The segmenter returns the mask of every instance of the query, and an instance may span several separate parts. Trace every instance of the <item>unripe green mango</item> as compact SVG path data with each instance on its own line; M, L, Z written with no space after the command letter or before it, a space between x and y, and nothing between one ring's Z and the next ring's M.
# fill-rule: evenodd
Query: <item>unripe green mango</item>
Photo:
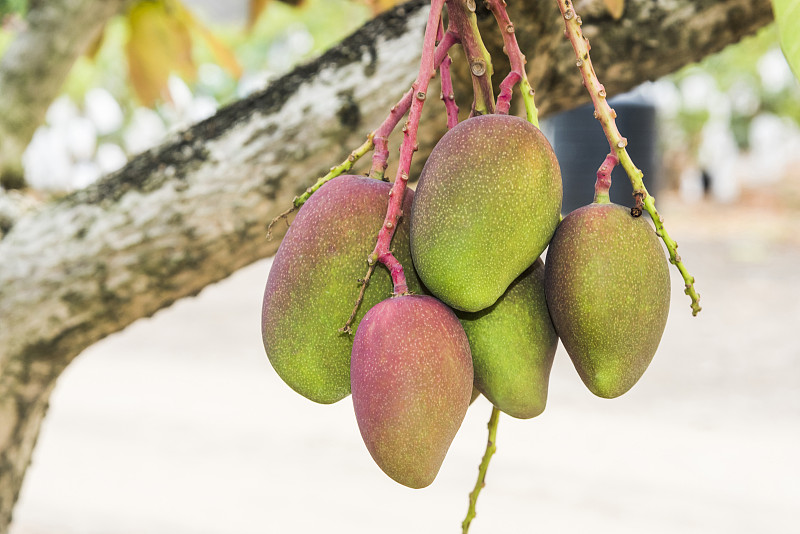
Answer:
M317 403L334 403L350 394L350 356L353 337L338 332L351 314L359 292L358 278L363 278L367 267L366 258L372 252L388 206L390 183L356 176L341 176L325 184L302 206L287 233L275 257L265 289L262 311L262 332L264 345L271 364L283 380L297 392ZM419 280L413 269L409 247L409 226L406 218L401 218L392 242L393 253L404 266L409 289L413 292L421 292ZM393 286L387 270L378 266L372 276L353 326L357 325L368 309L391 295ZM404 200L404 212L410 211L413 194L409 189Z
M548 250L545 279L547 302L555 328L577 371L589 390L600 397L614 398L628 391L640 378L653 358L663 333L668 316L670 299L670 280L666 258L655 232L644 217L634 218L627 208L612 203L595 203L571 212L559 226Z
M538 258L535 263L514 281L493 306L478 312L456 312L468 337L474 364L475 386L496 407L511 416L524 419L531 418L541 414L546 405L549 377L557 346L558 339L547 308L544 287L544 263Z
M406 295L385 300L371 309L362 320L355 335L351 363L352 396L356 418L364 441L371 455L380 468L395 481L412 488L426 487L435 479L449 447L463 420L470 402L473 388L473 368L468 341L463 329L451 310L435 298L422 295Z
M485 115L471 118L459 124L444 135L434 148L425 165L418 184L411 213L411 245L415 266L423 282L433 294L453 308L473 312L487 308L499 298L514 279L536 260L548 244L560 219L562 190L559 166L552 149L540 130L519 117L504 115Z

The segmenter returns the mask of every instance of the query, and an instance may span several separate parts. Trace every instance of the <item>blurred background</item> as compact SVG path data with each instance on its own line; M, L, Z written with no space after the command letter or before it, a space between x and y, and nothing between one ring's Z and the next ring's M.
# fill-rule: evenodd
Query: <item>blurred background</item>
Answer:
M672 309L662 344L650 369L632 391L614 402L595 398L584 388L562 348L556 356L547 411L533 421L500 418L498 446L471 532L800 533L800 344L793 336L800 320L800 88L781 52L773 26L717 55L640 88L625 98L652 110L652 175L660 209L702 296L703 312L694 319L674 268ZM435 484L424 491L411 491L392 482L374 465L360 439L349 398L331 406L318 406L292 393L269 367L261 345L257 318L270 261L265 260L89 348L60 377L16 511L12 534L58 534L313 532L457 532L485 445L489 405L482 397L471 408ZM188 17L177 28L192 38L169 54L154 54L142 32L142 20L157 20L158 12L113 19L92 51L79 60L23 156L25 180L44 195L59 196L83 187L124 165L130 157L163 141L166 135L213 114L218 107L259 89L297 63L325 50L390 3L313 0L298 8L277 2L185 0ZM22 8L5 1L0 40L0 55L23 23ZM138 65L138 75L128 76L128 65L158 56L167 66ZM606 144L590 110L577 110L590 118L587 134ZM557 117L543 127L559 139ZM193 62L179 64L189 45Z

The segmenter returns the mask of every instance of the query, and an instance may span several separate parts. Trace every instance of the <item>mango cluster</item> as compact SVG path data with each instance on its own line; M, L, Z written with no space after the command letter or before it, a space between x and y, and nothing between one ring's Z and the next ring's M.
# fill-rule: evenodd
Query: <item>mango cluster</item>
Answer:
M392 245L393 253L404 267L411 294L391 297L392 283L386 269L375 270L355 319L354 337L339 332L352 310L367 257L371 252L388 206L390 184L357 176L340 176L321 187L300 210L276 255L265 290L262 313L262 334L268 358L282 379L300 394L319 403L333 403L352 393L355 416L365 443L375 462L395 481L416 489L432 483L476 393L482 394L501 411L519 419L539 416L546 406L549 377L559 337L588 388L599 397L617 397L633 386L649 364L663 333L669 306L669 278L665 256L650 224L619 206L603 202L580 208L560 222L562 187L558 162L545 136L532 124L511 115L486 115L465 120L443 136L427 160L415 192L408 190ZM549 245L546 265L539 257Z

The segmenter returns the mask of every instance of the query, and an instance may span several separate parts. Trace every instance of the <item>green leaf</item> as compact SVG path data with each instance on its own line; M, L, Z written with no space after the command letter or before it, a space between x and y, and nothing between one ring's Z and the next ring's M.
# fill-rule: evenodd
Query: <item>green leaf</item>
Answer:
M773 7L776 21L778 25L781 45L784 54L796 77L800 81L800 0L773 0Z

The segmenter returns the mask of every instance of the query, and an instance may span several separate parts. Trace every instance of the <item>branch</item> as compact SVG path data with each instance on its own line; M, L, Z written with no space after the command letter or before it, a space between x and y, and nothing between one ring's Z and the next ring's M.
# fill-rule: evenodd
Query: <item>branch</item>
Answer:
M595 72L589 52L590 48L589 41L581 31L582 20L575 10L571 0L557 0L565 25L565 34L571 43L576 57L576 65L579 69L585 86L590 95L595 108L594 116L600 121L610 146L611 154L615 154L617 159L628 175L632 185L637 205L631 210L634 216L641 216L642 203L654 222L656 234L663 240L668 250L670 262L677 267L685 282L685 294L690 297L693 317L701 311L699 301L700 297L694 286L695 279L689 274L677 252L678 244L668 234L663 221L655 206L655 199L649 194L643 182L643 172L635 166L626 149L628 141L620 133L615 123L616 113L608 104L606 88L600 83ZM598 184L601 177L598 171Z

